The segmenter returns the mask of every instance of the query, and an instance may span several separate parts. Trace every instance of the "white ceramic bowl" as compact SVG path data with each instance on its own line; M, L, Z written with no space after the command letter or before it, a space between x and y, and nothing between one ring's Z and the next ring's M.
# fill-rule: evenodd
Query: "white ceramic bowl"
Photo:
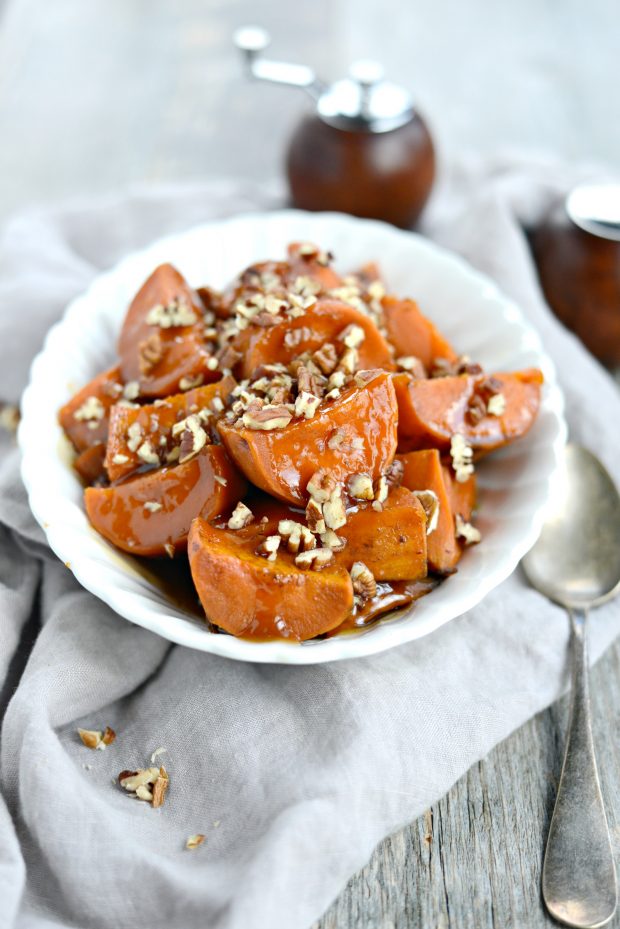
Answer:
M242 216L193 228L182 234L162 239L97 278L86 292L70 304L62 320L49 331L43 350L33 363L30 384L23 399L19 440L23 454L22 473L33 513L44 530L51 548L71 569L82 585L126 618L176 643L241 660L308 664L368 655L423 636L473 607L510 574L538 536L549 491L566 436L562 399L553 367L538 338L515 305L503 296L493 283L459 259L422 238L373 221L364 221L341 215L284 211ZM213 633L193 615L170 600L132 558L116 550L91 528L82 505L82 488L72 468L68 446L57 424L57 410L75 390L114 362L116 339L128 302L157 264L170 261L196 286L206 283L219 288L252 261L283 256L287 242L310 239L335 252L337 269L352 269L373 258L379 261L392 291L414 297L458 349L481 363L489 372L541 366L546 381L540 415L527 437L483 462L478 468L481 544L467 550L456 574L410 609L393 615L358 633L300 644L285 641L253 642Z

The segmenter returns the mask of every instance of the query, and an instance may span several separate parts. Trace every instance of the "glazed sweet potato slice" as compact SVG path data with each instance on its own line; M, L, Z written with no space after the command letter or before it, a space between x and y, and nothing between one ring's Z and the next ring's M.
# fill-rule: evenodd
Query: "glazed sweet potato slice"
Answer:
M150 556L173 555L175 550L185 549L191 521L198 515L210 519L227 510L244 495L247 485L232 464L221 446L207 445L187 462L133 477L116 486L103 488L86 488L85 493L85 506L90 521L98 532L119 548L132 554Z
M261 366L276 363L288 364L295 358L306 352L314 352L327 343L333 344L340 355L345 349L344 340L353 325L363 330L363 340L357 347L360 369L381 368L393 371L394 366L390 347L371 319L347 303L332 298L319 298L303 315L292 318L286 314L276 318L275 324L265 327L250 324L230 343L241 356L239 377L248 378Z
M360 472L369 474L373 480L378 479L392 461L396 449L397 409L394 388L389 374L378 370L371 379L359 386L355 383L343 390L339 399L322 404L312 419L296 418L283 428L267 428L268 424L262 423L253 429L241 422L232 425L220 420L218 428L224 444L231 458L251 482L275 497L298 505L306 503L306 485L316 471L323 468L331 472L336 481L344 481L351 473Z
M289 266L288 279L292 284L297 277L306 277L317 282L324 291L339 287L342 283L342 279L331 266L331 255L312 243L306 243L297 242L289 244L287 251Z
M163 397L220 377L220 372L209 367L213 345L205 336L205 310L199 296L171 264L163 264L158 267L139 290L129 307L120 335L118 345L122 376L125 382L136 381L140 384L140 395L147 398Z
M399 406L399 449L406 450L435 447L447 453L453 435L460 433L479 456L507 444L525 434L534 422L539 408L543 375L538 369L527 369L519 372L488 375L464 375L426 379L410 380L405 390L398 388L397 395Z
M219 527L210 525L205 519L195 519L191 527L188 544L188 553L193 580L208 619L233 635L255 638L287 638L298 641L310 639L340 625L350 613L354 602L351 578L345 568L327 566L320 571L299 569L294 562L294 555L283 550L273 561L255 552L267 537L277 531L277 522L255 523L237 530L228 529L225 522Z
M86 449L78 455L73 464L74 469L76 470L86 485L91 485L98 481L106 476L104 464L106 452L106 445L103 443L99 443Z
M452 347L430 320L423 315L414 300L402 299L392 296L385 296L382 300L384 322L389 341L394 345L396 356L416 356L429 371L434 360L440 358L455 362L458 356Z
M204 428L209 432L219 417L230 394L236 385L236 381L229 376L217 382L138 407L114 406L110 414L109 433L105 465L110 481L114 482L149 464L158 467L179 457L174 449L180 447L180 437L172 437L172 430L175 424L193 414L199 414Z
M452 501L469 500L472 506L475 499L475 476L470 476L462 490L453 490L451 478L447 468L443 468L439 452L435 449L428 449L396 456L403 463L403 486L412 491L431 490L437 497L439 505L436 528L427 535L427 553L429 570L441 574L452 573L461 555L462 550L455 533L455 515L452 508ZM470 508L468 518L472 516Z
M123 393L123 385L119 367L116 366L100 374L74 395L69 402L60 409L58 416L60 425L76 450L82 452L91 447L107 440L109 412L112 406L118 402Z
M375 510L371 503L361 503L347 511L347 523L336 533L347 542L342 552L335 553L335 562L349 570L355 562L363 562L369 569L377 581L417 580L427 575L427 518L423 507L411 491L401 486L391 490L380 511Z

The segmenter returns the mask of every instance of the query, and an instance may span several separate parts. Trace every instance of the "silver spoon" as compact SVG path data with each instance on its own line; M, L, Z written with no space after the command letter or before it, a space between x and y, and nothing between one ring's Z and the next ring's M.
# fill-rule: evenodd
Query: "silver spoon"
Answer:
M522 561L529 582L548 597L568 609L572 631L572 704L564 761L543 864L542 894L549 913L559 921L573 927L597 927L606 924L615 914L617 903L617 883L609 831L602 798L593 745L588 686L586 625L589 609L614 596L620 586L620 496L613 482L599 461L587 450L575 445L567 445L563 470L554 489L554 498L539 540Z

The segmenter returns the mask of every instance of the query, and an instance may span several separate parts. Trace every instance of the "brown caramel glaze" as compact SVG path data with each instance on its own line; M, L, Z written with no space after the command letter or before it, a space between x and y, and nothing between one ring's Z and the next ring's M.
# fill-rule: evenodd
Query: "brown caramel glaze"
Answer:
M546 300L560 320L577 335L591 352L607 365L620 365L620 242L606 239L586 232L571 222L562 201L556 205L541 224L528 234Z
M316 115L308 115L294 132L290 143L287 160L287 171L293 204L299 208L315 211L334 210L358 216L380 219L406 229L416 222L429 196L435 176L435 158L432 140L423 120L417 115L406 125L386 133L351 132L334 128L326 124Z
M218 427L224 444L233 461L253 484L278 498L297 505L306 503L305 487L312 476L320 467L329 470L337 481L344 481L351 473L364 472L376 479L384 472L393 459L396 450L397 404L391 377L387 372L378 371L371 381L360 387L354 385L343 390L340 398L323 404L311 420L295 419L284 429L264 431L235 426L221 422ZM337 445L329 441L337 432L343 440Z
M88 517L96 530L120 549L136 555L165 556L169 546L176 550L183 550L187 543L187 537L192 520L200 515L210 519L232 507L244 495L247 485L230 462L221 446L207 445L191 459L175 466L156 469L133 477L109 487L89 488L85 489L85 505ZM160 505L154 513L145 504Z
M419 580L409 581L379 582L377 586L377 596L363 603L355 605L349 617L338 627L326 634L325 638L346 633L354 632L371 625L387 613L405 608L432 591L441 583L442 578L431 575Z
M181 379L201 375L205 381L218 380L220 372L207 370L206 363L212 353L213 344L205 339L204 306L199 296L172 265L164 264L158 267L143 285L130 304L117 344L124 382L139 381L141 397L158 398L179 392ZM196 322L190 325L165 328L147 323L149 312L158 304L168 305L174 301L182 302L193 310ZM151 339L156 342L145 356L145 348Z

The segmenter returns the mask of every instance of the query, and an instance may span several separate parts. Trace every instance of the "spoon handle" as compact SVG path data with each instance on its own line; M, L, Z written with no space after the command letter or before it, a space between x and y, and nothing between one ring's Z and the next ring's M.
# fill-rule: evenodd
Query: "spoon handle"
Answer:
M617 883L609 831L604 808L594 752L589 699L586 631L587 611L580 612L569 610L572 632L572 701L566 748L558 791L548 837L543 867L542 884L543 897L550 914L559 921L573 927L595 927L604 925L614 916L617 903Z

